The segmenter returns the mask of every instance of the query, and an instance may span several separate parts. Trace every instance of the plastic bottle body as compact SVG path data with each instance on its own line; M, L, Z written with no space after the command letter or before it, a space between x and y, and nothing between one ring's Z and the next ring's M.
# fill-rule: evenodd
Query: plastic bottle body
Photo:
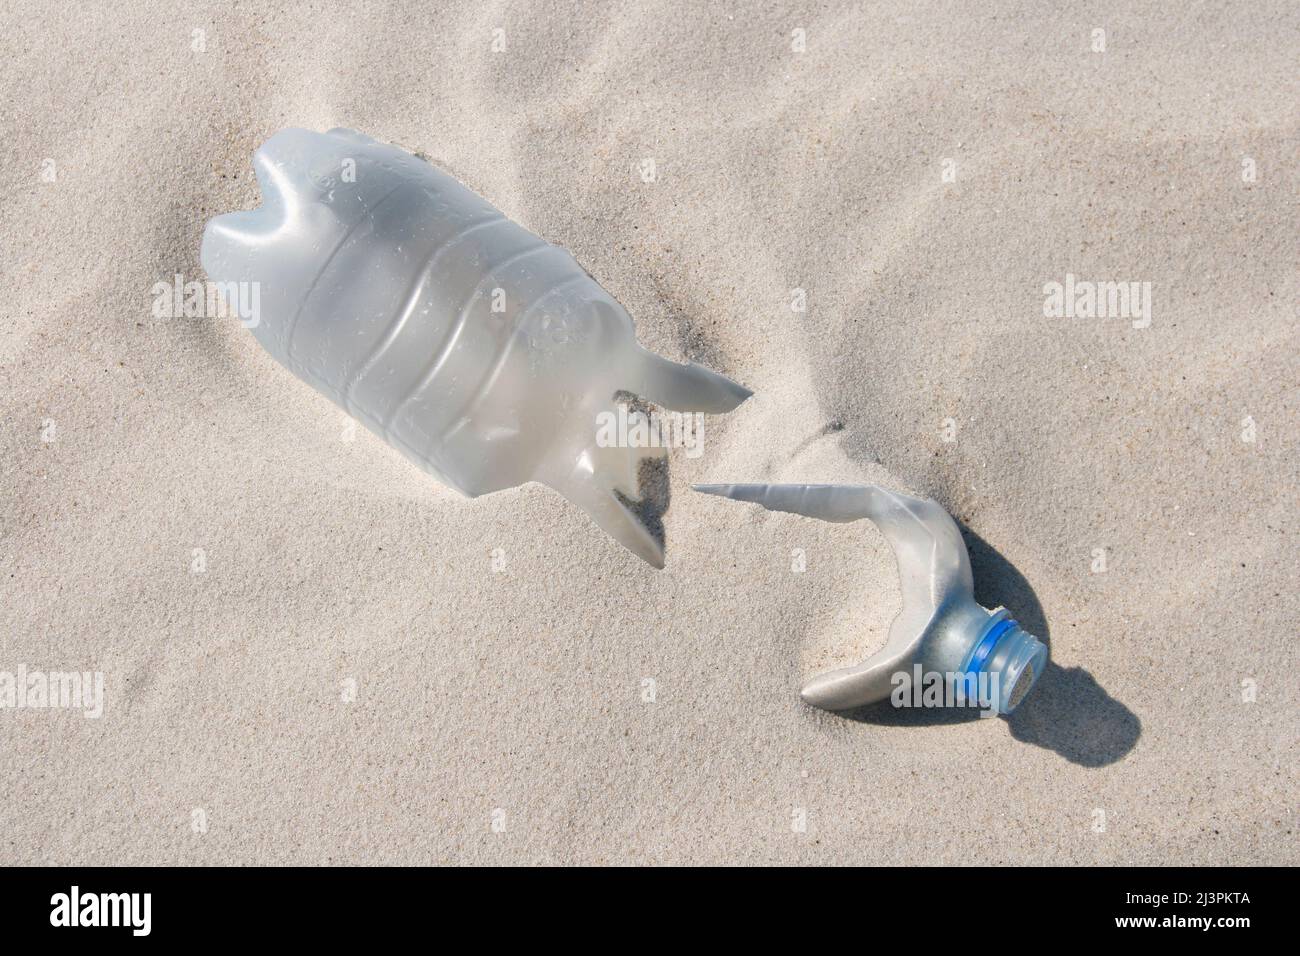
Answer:
M639 347L631 318L566 251L538 237L443 171L397 148L344 129L322 134L292 128L276 134L255 153L254 164L265 201L257 210L216 217L206 228L201 259L212 280L258 283L262 314L252 330L271 355L424 468L467 495L479 495L536 480L560 490L620 541L651 563L662 565L662 548L614 494L635 498L639 449L597 447L598 420L622 390L682 410L730 411L750 392L700 366L674 364Z

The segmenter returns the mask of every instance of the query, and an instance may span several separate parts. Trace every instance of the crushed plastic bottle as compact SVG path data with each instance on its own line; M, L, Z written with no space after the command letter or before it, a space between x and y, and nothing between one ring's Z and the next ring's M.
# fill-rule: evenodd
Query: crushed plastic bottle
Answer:
M939 504L875 486L775 484L695 484L696 491L759 504L770 510L794 513L830 522L852 522L866 517L877 525L895 553L901 579L902 609L891 625L885 646L861 664L820 674L804 686L800 695L810 704L829 710L843 710L889 699L901 673L912 680L919 664L921 674L966 679L977 703L1006 716L1022 702L1044 670L1049 658L1047 645L1025 632L1003 607L988 611L973 599L973 580L966 547L954 521Z
M596 440L598 414L612 411L615 394L624 391L678 411L727 413L751 394L740 385L699 365L673 363L638 346L631 317L567 252L527 231L445 172L399 149L346 129L322 133L290 128L273 135L253 156L264 203L255 210L218 216L206 226L200 259L212 281L258 283L261 314L252 331L272 356L445 483L472 497L539 480L581 507L604 530L650 564L663 567L663 546L622 499L637 497L639 460L663 452L655 448L601 447Z

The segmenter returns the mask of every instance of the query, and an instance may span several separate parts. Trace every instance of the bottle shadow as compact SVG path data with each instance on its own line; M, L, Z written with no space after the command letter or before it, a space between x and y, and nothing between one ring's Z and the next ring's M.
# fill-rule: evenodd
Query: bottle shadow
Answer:
M1088 767L1100 767L1119 761L1134 748L1141 734L1141 722L1135 713L1101 687L1090 673L1082 667L1063 668L1051 661L1026 701L1007 719L1013 738L1054 751L1072 763ZM957 521L968 548L975 584L975 599L986 607L1006 606L1024 629L1050 645L1050 630L1038 598L1020 571L971 529ZM886 701L839 714L846 719L887 726L937 726L982 719L975 708L896 708Z

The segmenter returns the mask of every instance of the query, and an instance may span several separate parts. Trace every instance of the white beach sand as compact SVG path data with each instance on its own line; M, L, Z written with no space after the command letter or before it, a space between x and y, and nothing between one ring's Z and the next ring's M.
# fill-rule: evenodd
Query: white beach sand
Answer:
M102 671L105 710L0 709L0 863L1297 863L1300 345L1297 315L1300 6L1292 2L708 4L679 0L621 4L43 3L0 1L0 403L0 671ZM634 316L643 345L718 369L757 393L734 414L708 419L704 455L669 457L663 572L646 567L556 494L536 484L470 501L440 486L282 369L232 320L154 319L150 287L177 274L200 279L199 237L210 216L257 204L250 153L281 127L352 127L423 153L541 236L567 247ZM692 481L880 481L940 500L968 529L978 597L1050 641L1054 665L1010 722L880 710L833 716L800 703L801 680L824 667L858 661L882 640L900 595L892 555L868 524L830 526L690 492ZM1153 320L1044 318L1044 284L1078 279L1151 282Z

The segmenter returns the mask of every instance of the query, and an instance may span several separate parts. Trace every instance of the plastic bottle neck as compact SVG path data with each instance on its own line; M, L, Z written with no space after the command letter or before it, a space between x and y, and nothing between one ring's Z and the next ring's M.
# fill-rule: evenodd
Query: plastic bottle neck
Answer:
M974 683L982 706L990 708L1003 715L1011 714L1028 694L1045 669L1048 661L1048 650L1045 644L1023 630L1003 607L994 610L973 643L964 663L963 670Z

